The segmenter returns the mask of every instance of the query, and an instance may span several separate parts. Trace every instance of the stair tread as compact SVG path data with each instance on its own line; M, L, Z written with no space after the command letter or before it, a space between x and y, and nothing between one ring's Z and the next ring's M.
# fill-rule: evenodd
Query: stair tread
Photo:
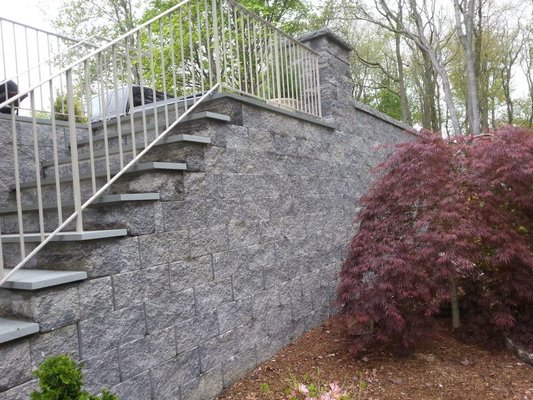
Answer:
M182 124L188 122L197 120L206 119L214 120L224 122L230 122L231 120L230 116L227 115L209 111L204 111L202 112L192 113L184 118L181 122ZM94 127L93 130L101 130L103 126L102 122L98 122L93 124ZM93 142L98 141L104 140L104 136L100 134L93 137ZM83 139L78 141L78 146L89 144L89 139ZM113 133L108 135L108 139L113 139L118 137L118 133ZM108 120L108 127L114 129L117 123L110 123ZM127 135L131 135L131 131L129 129L122 133L123 136ZM121 121L121 123L126 123L130 122L129 115L126 119ZM146 126L150 129L156 126L152 122L152 124Z
M51 240L59 242L95 240L100 239L127 236L127 229L111 229L109 230L98 230L78 232L68 231L59 233ZM19 243L20 234L6 234L0 236L3 243ZM25 242L41 242L41 233L24 233L23 236ZM44 233L46 238L51 233Z
M176 170L185 171L187 168L185 163L159 162L148 162L133 166L127 173L135 173L153 170ZM55 178L46 178L41 180L41 186L55 185ZM31 188L36 186L36 181L31 181L29 182L24 182L20 184L21 189ZM95 172L96 178L104 177L108 175L105 170L99 170ZM72 177L60 177L60 183L72 182ZM80 180L86 180L91 179L91 174L87 174L83 175L80 175ZM112 170L110 175L112 176L118 172L117 170ZM10 185L11 190L15 190L15 185Z
M113 204L123 202L146 201L155 201L160 199L160 193L125 193L123 194L119 194L103 195L92 203L90 207L96 206ZM0 209L0 215L5 214L12 214L17 213L17 207L5 207ZM22 212L35 211L39 210L37 205L22 206ZM57 202L51 203L43 203L43 209L57 209ZM62 201L62 208L73 208L74 205L73 201Z
M210 138L204 136L184 134L178 134L180 135L175 135L165 138L155 146L158 146L168 144L184 142L202 144L210 144L211 142ZM90 160L90 152L79 153L78 157L79 161ZM99 159L106 156L104 149L93 153L94 159ZM58 165L70 164L70 157L58 159ZM41 164L45 167L50 167L55 165L53 160L46 160ZM123 153L131 153L133 150L132 145L123 147ZM118 147L115 150L108 153L109 157L114 156L119 154ZM138 152L144 149L144 145L139 145L135 148ZM123 137L128 136L123 134Z
M11 319L1 318L0 316L0 343L4 343L13 340L39 332L39 326L37 323Z
M40 289L83 280L87 279L87 273L84 271L70 271L48 270L39 270L19 269L0 287L9 289L32 290ZM5 269L5 273L6 275L10 273L12 269Z

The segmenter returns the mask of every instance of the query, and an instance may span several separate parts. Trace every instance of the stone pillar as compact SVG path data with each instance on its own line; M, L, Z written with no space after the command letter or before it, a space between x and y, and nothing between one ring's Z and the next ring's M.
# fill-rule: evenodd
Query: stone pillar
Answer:
M325 120L334 123L341 114L353 109L353 84L350 71L349 57L352 47L335 33L328 29L325 28L306 34L298 39L308 46L319 54L320 58L319 64L322 107L322 114Z

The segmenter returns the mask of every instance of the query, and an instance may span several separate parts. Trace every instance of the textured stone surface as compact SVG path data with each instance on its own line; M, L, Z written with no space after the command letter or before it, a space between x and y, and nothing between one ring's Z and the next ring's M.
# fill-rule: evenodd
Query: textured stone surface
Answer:
M218 325L217 313L206 313L184 321L180 321L175 324L176 343L178 352L181 353L199 345L202 343L219 335L220 331Z
M197 286L210 281L213 280L212 255L208 255L206 256L192 258L182 261L170 264L170 273L172 290L178 291Z
M182 398L189 400L209 400L215 398L217 394L221 392L223 388L223 380L221 367L217 367L204 373L196 379L185 384L182 389Z
M176 348L174 332L173 328L168 328L164 330L153 332L140 339L123 345L119 347L120 359L120 364L123 380L132 377L154 366L162 363L172 358L176 355Z
M77 325L75 324L42 334L30 337L30 343L32 367L33 369L37 368L42 361L44 361L45 357L58 354L67 354L77 361L79 358L79 349Z
M39 323L40 331L45 332L63 327L79 320L80 313L78 289L76 286L67 288L56 288L40 291L32 296L32 312L34 321Z
M82 358L88 358L117 347L121 344L140 338L145 335L146 331L144 308L141 305L108 313L104 315L88 319L80 322L79 327L81 346L81 352Z
M111 278L109 277L103 277L103 278L88 280L83 282L78 286L80 301L80 315L81 319L87 319L96 316L100 316L113 310L113 294Z
M179 399L180 386L197 378L200 373L200 361L197 348L180 354L166 362L159 365L151 369L151 374L154 391L154 398L161 400L172 400Z
M119 384L110 388L110 391L117 395L121 400L151 400L152 398L151 379L148 371L137 376L127 380L123 381Z
M82 360L82 365L85 385L90 392L96 393L105 388L109 389L109 388L121 382L120 381L119 356L117 349L102 353L94 357L89 358Z
M194 316L195 312L195 300L193 288L190 288L179 292L172 292L164 296L147 299L145 303L146 315L146 324L149 332L160 330L168 327L172 325L176 322L188 319Z
M225 279L221 280L216 280L207 284L195 287L196 308L198 313L205 313L213 310L222 304L229 302L233 300L233 295L231 279Z
M23 340L10 343L5 343L0 346L0 393L8 389L26 382L31 379L31 367L30 346L28 340Z

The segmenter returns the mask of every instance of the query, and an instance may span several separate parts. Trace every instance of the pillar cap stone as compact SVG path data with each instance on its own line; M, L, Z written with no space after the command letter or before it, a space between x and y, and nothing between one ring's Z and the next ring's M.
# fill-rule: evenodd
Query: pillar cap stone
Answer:
M348 51L352 51L353 47L345 40L336 33L331 30L332 29L326 28L321 28L321 29L307 33L299 37L298 40L301 42L306 42L323 37L326 37L336 44L340 47Z

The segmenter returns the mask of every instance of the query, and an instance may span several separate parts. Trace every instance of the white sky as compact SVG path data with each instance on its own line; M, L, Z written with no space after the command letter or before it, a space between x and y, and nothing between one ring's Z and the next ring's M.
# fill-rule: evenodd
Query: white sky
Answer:
M1 17L13 20L33 26L38 28L51 30L49 20L53 18L57 13L61 0L0 0L0 15Z

